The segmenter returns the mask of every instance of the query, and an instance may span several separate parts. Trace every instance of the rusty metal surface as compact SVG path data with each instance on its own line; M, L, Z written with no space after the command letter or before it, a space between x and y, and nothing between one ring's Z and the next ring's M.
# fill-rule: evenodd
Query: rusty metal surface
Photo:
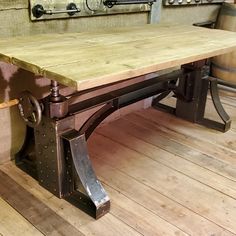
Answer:
M39 126L35 128L35 141L36 155L38 175L38 179L40 184L48 190L54 194L61 198L64 195L63 190L64 186L63 185L63 180L65 173L65 163L64 158L62 155L62 148L63 148L60 137L62 133L74 128L74 117L69 117L62 120L58 121L53 120L44 116Z

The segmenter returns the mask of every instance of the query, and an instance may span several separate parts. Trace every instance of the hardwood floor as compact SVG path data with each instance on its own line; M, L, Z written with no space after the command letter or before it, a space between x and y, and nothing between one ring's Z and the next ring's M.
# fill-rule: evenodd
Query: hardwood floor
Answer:
M161 235L236 235L236 94L224 93L222 99L223 104L233 120L232 129L225 134L196 125L151 108L129 114L120 119L98 129L89 141L89 150L95 171L111 198L111 210L109 214L96 221L64 200L60 200L44 189L33 179L19 169L12 163L6 163L0 167L0 236L31 235L84 235L113 236L120 235L124 236L141 235L152 236ZM209 100L206 115L216 117Z

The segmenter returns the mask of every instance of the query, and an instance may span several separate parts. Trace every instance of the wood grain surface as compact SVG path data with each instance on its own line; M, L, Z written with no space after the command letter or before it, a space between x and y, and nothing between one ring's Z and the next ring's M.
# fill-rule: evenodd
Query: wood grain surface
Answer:
M213 30L195 27L191 26L162 24L163 25L148 25L136 27L117 28L95 32L72 33L66 34L53 34L14 38L15 39L0 40L0 60L11 63L34 73L40 75L56 80L65 85L81 90L131 78L156 71L169 68L183 64L229 52L236 48L236 33L217 30Z

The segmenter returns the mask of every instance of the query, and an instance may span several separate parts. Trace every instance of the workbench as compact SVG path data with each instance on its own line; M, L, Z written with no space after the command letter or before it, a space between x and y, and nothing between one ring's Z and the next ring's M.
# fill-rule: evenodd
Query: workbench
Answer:
M29 143L33 138L27 137L26 142L18 155L17 163L24 166L25 170L32 173L32 168L35 168L35 176L41 185L59 197L67 200L81 208L96 218L100 217L110 210L110 200L101 184L97 179L90 162L86 144L86 141L98 125L108 116L119 109L146 98L155 96L153 103L154 107L172 112L177 116L221 131L227 131L230 127L230 119L220 103L217 87L217 79L208 75L207 59L236 49L236 33L184 25L171 24L161 24L159 25L146 25L134 27L102 29L95 32L39 35L0 40L0 60L14 65L52 80L50 95L39 101L31 94L25 91L20 98L19 110L22 116L28 125L33 128L28 134L33 132L35 153L36 158L29 161L27 150ZM74 103L76 94L65 97L60 94L59 83L79 91L89 92L119 82L177 66L182 67L173 72L136 83L132 85ZM204 117L207 94L209 87L216 110L221 118L222 122L210 120ZM77 131L75 127L75 115L95 107L100 107ZM175 108L168 107L159 102L172 91L177 100Z

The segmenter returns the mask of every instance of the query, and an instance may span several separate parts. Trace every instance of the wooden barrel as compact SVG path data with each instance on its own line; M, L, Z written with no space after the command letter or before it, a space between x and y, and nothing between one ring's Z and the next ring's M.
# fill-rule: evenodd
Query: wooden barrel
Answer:
M215 57L212 60L212 75L216 77L227 81L230 82L236 83L236 50L231 53ZM229 31L233 31L236 32L236 4L234 4L224 3L221 8L217 19L215 28L217 29L221 29Z

